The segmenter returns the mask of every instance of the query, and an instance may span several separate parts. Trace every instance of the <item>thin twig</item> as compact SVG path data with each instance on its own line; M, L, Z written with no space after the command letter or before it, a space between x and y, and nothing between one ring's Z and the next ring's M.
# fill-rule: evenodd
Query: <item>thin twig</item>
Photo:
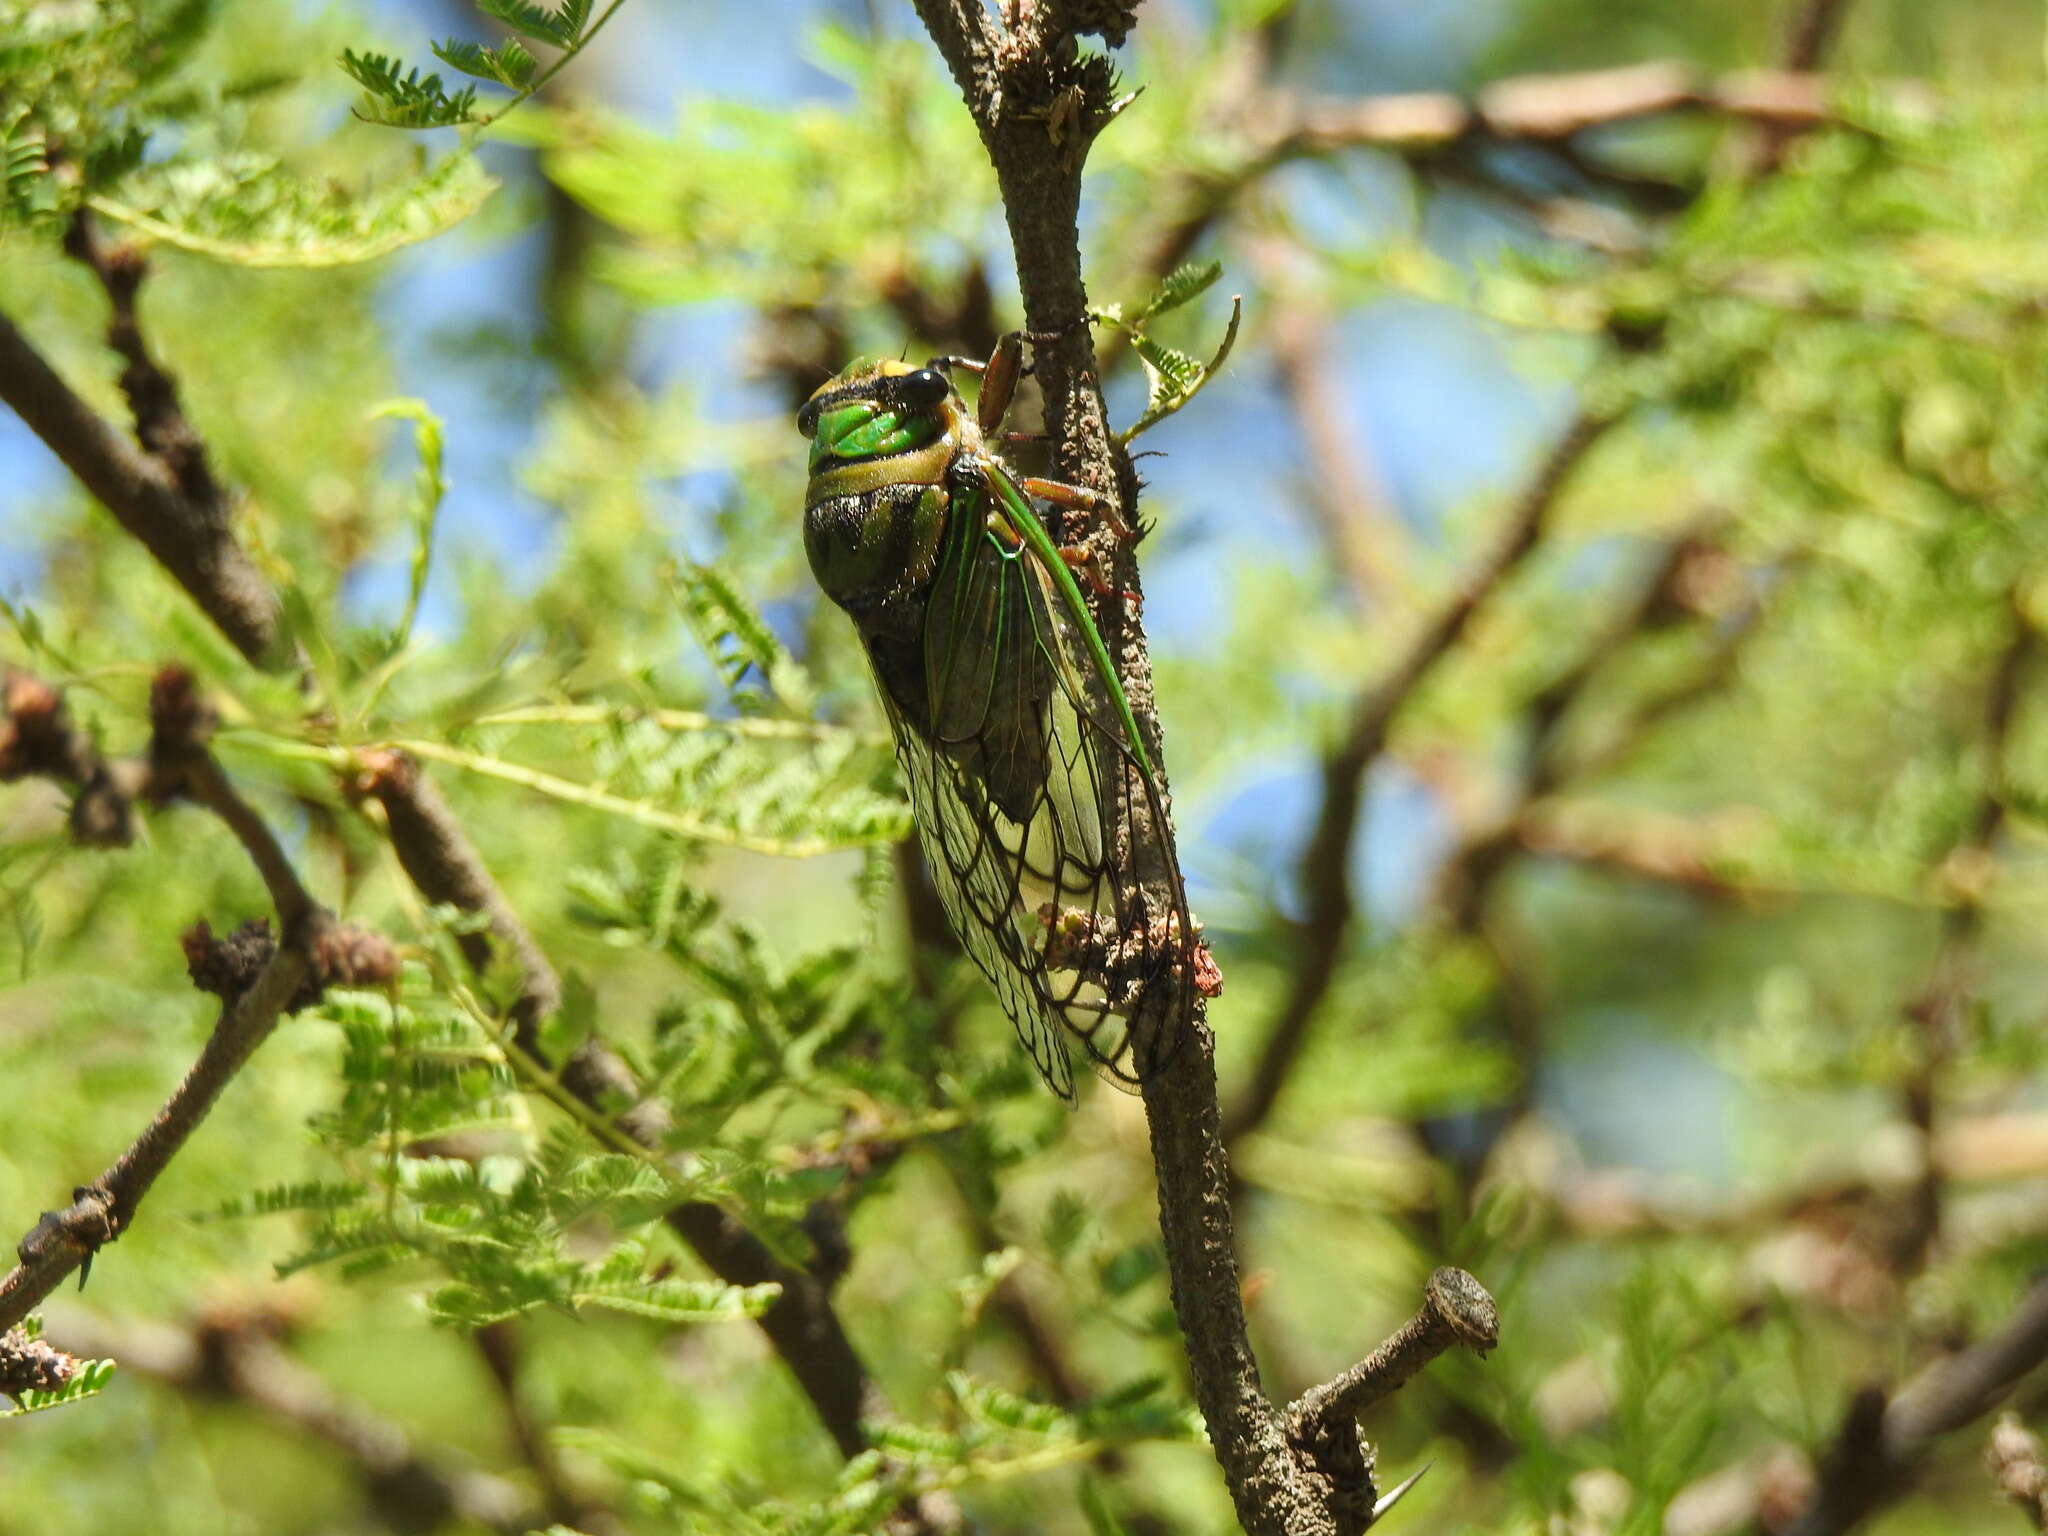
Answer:
M545 1520L573 1527L589 1524L591 1514L572 1496L563 1478L559 1457L549 1440L546 1426L530 1411L521 1383L523 1328L519 1319L504 1318L477 1329L473 1339L503 1406L506 1424L513 1442L539 1488L546 1511Z
M1789 27L1782 59L1785 69L1792 71L1816 70L1830 51L1846 17L1850 0L1802 0ZM1747 149L1749 174L1758 176L1773 173L1782 167L1786 152L1799 135L1800 125L1759 120Z
M300 992L310 972L307 956L300 948L280 947L247 992L225 1006L200 1056L150 1124L99 1178L78 1190L70 1206L44 1215L17 1248L19 1265L0 1280L0 1331L18 1325L75 1270L129 1226L143 1197L213 1106L222 1091L274 1029L287 1004Z
M280 634L276 595L232 534L230 508L208 476L199 483L199 495L174 463L135 444L91 408L55 372L7 317L0 315L0 397L191 596L238 649L253 662L276 661Z
M1343 738L1324 760L1318 818L1303 855L1302 882L1307 894L1307 916L1301 925L1290 987L1269 1030L1251 1084L1229 1118L1227 1136L1232 1142L1265 1123L1302 1054L1311 1024L1332 983L1354 910L1348 864L1367 774L1402 706L1466 631L1476 612L1537 545L1556 501L1577 465L1614 423L1613 417L1584 409L1575 416L1514 503L1506 525L1484 559L1414 637L1385 677L1357 697Z
M175 666L159 672L150 692L151 743L142 760L107 765L68 721L60 695L21 673L9 677L6 690L9 713L0 732L0 778L40 773L81 781L80 805L97 795L104 807L87 820L89 833L129 824L128 799L192 798L215 812L247 850L276 902L282 941L273 946L260 928L217 945L203 923L186 938L194 982L223 996L225 1005L204 1049L155 1118L99 1178L75 1190L70 1206L45 1215L18 1246L19 1265L0 1281L0 1333L16 1326L70 1273L130 1226L141 1200L286 1011L309 1004L328 981L366 982L390 976L397 959L380 938L340 925L306 891L270 829L236 792L205 748L212 717L198 697L190 674Z
M1340 1416L1355 1418L1396 1391L1440 1354L1460 1344L1483 1356L1498 1344L1499 1320L1495 1301L1472 1275L1459 1268L1436 1269L1426 1284L1424 1304L1417 1314L1361 1361L1327 1383L1314 1388L1288 1410L1297 1425Z
M1941 913L1941 932L1930 980L1903 1011L1916 1037L1917 1056L1901 1090L1903 1118L1917 1133L1922 1151L1921 1171L1909 1198L1908 1221L1891 1246L1891 1262L1906 1275L1922 1267L1941 1234L1944 1174L1936 1149L1945 1070L1961 1040L1970 1004L1975 959L1984 922L1985 882L1968 878L1956 883L1958 899ZM2036 637L2017 600L2011 604L2012 637L1996 658L1985 691L1982 782L1969 822L1945 863L1958 869L1990 865L2005 817L2007 747L2020 697L2022 680Z

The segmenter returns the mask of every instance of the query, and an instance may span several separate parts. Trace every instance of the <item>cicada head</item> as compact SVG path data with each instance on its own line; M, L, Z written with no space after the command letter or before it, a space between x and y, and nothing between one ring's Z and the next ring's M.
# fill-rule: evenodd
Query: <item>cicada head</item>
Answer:
M946 524L948 474L961 452L980 446L973 418L941 369L886 360L855 363L817 391L798 413L797 426L811 441L805 517L805 548L821 587L865 628L892 621L911 623L908 607L932 575Z
M972 419L946 374L935 367L885 360L856 362L816 391L797 414L798 429L811 440L809 501L867 490L886 484L939 484L972 426Z

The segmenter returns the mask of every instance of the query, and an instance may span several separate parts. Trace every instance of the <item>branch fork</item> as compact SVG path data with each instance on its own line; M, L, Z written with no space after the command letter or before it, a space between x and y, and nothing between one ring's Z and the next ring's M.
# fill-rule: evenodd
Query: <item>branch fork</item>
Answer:
M123 846L133 838L133 803L165 804L182 798L210 809L241 842L270 894L285 940L272 942L267 923L246 924L226 941L216 941L204 922L185 935L185 948L194 982L223 999L222 1012L202 1052L151 1123L98 1179L75 1189L68 1207L43 1214L17 1247L18 1266L0 1279L0 1351L25 1349L24 1339L10 1332L75 1269L87 1274L95 1253L126 1230L149 1189L283 1015L316 1001L325 985L387 983L397 972L397 953L383 937L342 924L308 893L272 830L231 784L207 747L215 719L187 669L169 665L158 672L150 693L151 737L143 754L109 761L70 719L60 691L23 672L9 672L0 683L7 713L0 721L0 781L46 776L78 787L70 818L74 840L88 846Z
M1340 1533L1362 1532L1387 1513L1414 1482L1413 1477L1384 1497L1377 1494L1371 1453L1361 1439L1357 1420L1366 1410L1396 1392L1441 1353L1460 1345L1483 1357L1498 1343L1499 1320L1496 1302L1474 1276L1459 1268L1441 1267L1428 1278L1421 1310L1370 1354L1336 1378L1303 1394L1286 1412L1288 1442L1328 1485L1328 1499Z

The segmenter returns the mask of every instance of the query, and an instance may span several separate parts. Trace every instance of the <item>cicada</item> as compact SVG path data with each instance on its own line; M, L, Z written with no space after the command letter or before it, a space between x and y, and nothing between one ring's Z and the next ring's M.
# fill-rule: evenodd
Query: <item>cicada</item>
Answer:
M1013 474L993 446L1020 371L1021 339L1012 334L985 365L959 360L857 362L824 385L800 409L798 427L811 442L804 528L807 554L821 589L853 619L873 670L934 882L961 945L990 982L1042 1078L1065 1101L1075 1099L1070 1039L1106 1079L1131 1091L1168 1061L1189 1027L1197 973L1214 975L1197 949L1156 770L1076 574L1108 590L1066 535L1074 518L1110 515L1104 501L1082 488ZM982 375L974 410L968 409L951 376L955 368ZM1150 897L1131 871L1156 872Z

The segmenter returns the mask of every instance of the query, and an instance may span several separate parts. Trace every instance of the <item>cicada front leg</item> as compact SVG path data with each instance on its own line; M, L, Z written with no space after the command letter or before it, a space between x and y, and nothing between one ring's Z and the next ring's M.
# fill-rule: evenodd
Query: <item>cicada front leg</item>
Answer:
M988 360L980 361L959 356L936 357L926 365L934 369L963 371L977 376L981 381L976 403L977 423L984 436L994 435L1013 401L1017 384L1024 371L1022 362L1023 334L1011 331L1000 339Z

